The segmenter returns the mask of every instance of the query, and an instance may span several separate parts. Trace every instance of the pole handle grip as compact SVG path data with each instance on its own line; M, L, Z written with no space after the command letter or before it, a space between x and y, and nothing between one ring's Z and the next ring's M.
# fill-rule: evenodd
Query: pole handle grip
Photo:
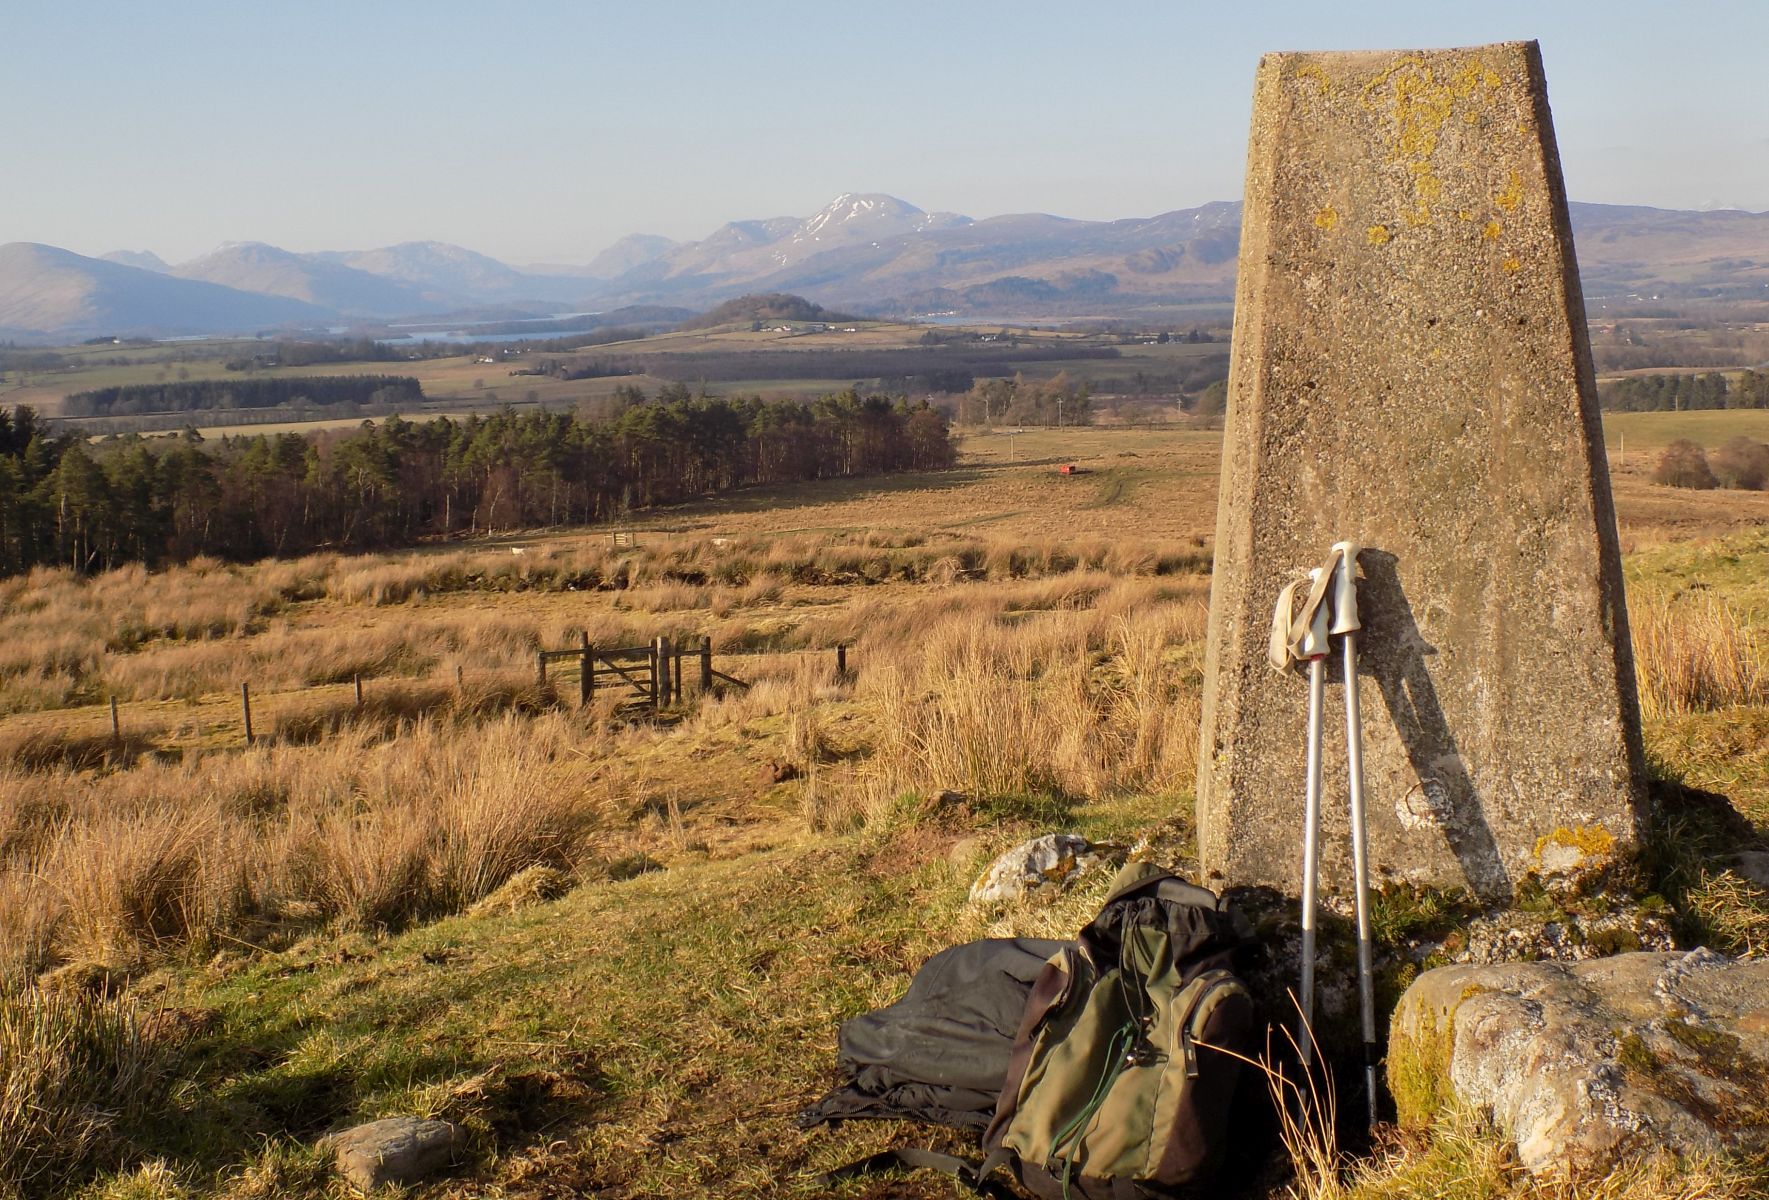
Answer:
M1355 541L1345 540L1335 543L1331 548L1335 556L1334 572L1331 635L1339 635L1359 630L1361 626L1358 609L1357 588L1357 561L1361 548Z

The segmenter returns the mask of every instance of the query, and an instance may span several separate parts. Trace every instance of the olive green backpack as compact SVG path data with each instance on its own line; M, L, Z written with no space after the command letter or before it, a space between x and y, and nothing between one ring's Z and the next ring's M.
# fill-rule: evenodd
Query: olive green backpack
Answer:
M992 1176L1004 1166L1034 1195L1065 1200L1134 1200L1168 1196L1211 1175L1222 1154L1231 1102L1252 1044L1255 1020L1251 996L1232 968L1233 953L1246 941L1246 924L1215 895L1150 864L1135 863L1122 870L1098 916L1050 959L1032 986L992 1122L984 1135L982 1164L922 1150L893 1150L824 1176L826 1183L897 1166L943 1169L983 1195L1009 1195Z

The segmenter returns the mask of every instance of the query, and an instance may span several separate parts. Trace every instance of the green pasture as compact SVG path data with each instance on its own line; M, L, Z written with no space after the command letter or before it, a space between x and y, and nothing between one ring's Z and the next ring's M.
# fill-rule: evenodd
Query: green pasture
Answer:
M1717 447L1738 436L1745 436L1761 441L1769 441L1769 410L1739 409L1682 412L1609 413L1604 416L1605 444L1612 459L1639 451L1660 451L1674 440L1687 439L1709 448Z

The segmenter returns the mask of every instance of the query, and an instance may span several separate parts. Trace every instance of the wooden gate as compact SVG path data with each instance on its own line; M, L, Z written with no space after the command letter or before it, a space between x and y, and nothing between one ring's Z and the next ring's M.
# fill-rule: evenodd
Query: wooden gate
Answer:
M585 632L578 647L561 650L542 650L537 653L537 680L544 687L548 682L548 663L575 661L579 666L580 703L587 705L593 702L598 687L613 687L627 690L628 698L658 710L685 699L684 659L691 657L698 659L699 692L710 692L716 679L747 688L746 683L712 669L711 639L702 638L692 650L665 637L655 638L649 645L606 648L595 647Z

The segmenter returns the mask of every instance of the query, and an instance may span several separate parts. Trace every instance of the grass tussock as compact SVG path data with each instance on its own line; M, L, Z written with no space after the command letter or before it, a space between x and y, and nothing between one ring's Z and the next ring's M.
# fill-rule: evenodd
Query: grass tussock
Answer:
M556 768L587 740L585 731L566 713L505 717L475 727L419 721L394 742L377 742L362 730L347 731L322 746L273 746L97 777L13 774L0 781L0 830L7 853L0 863L0 969L25 975L62 961L128 968L179 949L253 945L282 931L331 922L344 927L389 928L466 908L530 865L572 869L602 814L592 797L570 787Z
M128 1133L156 1109L167 1083L164 1056L145 1035L134 1004L114 997L50 992L22 985L0 983L0 1196L48 1195L103 1166L120 1162L128 1146Z
M1723 796L1690 788L1672 780L1658 780L1652 785L1652 810L1643 845L1642 864L1648 884L1669 904L1685 943L1710 946L1730 955L1769 952L1769 890L1738 873L1734 855L1743 848L1769 845Z
M1648 595L1632 604L1630 615L1633 645L1643 714L1649 719L1679 713L1718 709L1733 705L1760 704L1769 698L1769 675L1765 675L1762 636L1725 599L1697 594L1672 597Z
M463 724L484 722L505 714L534 716L559 706L559 697L554 687L538 685L530 675L502 671L494 675L478 674L457 685L450 679L404 683L380 683L366 690L361 705L350 692L327 695L316 702L297 703L272 718L268 734L273 742L302 745L317 743L350 729L372 738L392 737L421 721Z
M153 749L168 728L165 722L157 721L146 724L136 724L117 737L109 732L40 725L0 729L0 762L26 771L93 770L113 765L126 765L134 762Z
M1198 647L1204 613L1200 596L1135 583L1116 586L1079 611L978 612L958 610L929 623L918 638L904 643L862 642L869 666L860 690L880 707L878 742L868 766L877 794L952 789L983 798L1048 793L1092 798L1127 789L1173 792L1189 788L1196 766Z

